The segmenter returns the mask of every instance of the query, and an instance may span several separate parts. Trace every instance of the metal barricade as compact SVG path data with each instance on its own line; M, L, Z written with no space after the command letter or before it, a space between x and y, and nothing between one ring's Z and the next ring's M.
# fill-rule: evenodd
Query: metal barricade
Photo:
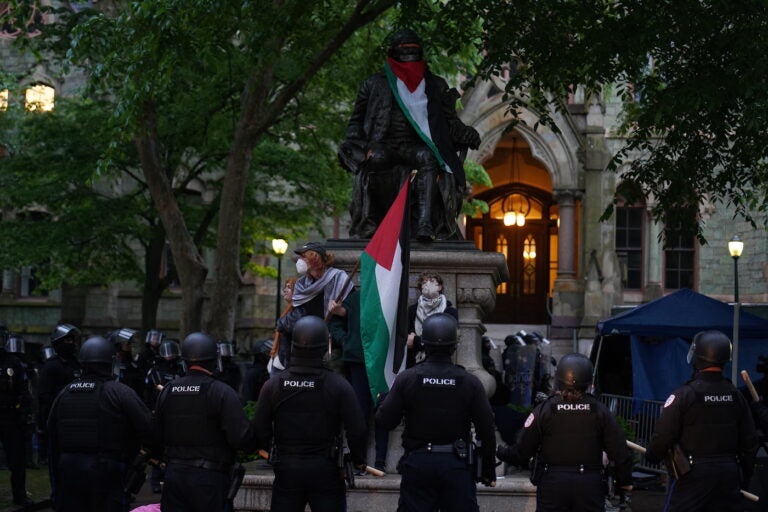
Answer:
M621 419L628 427L629 431L627 435L628 439L642 446L646 446L649 444L656 420L661 415L662 401L641 400L626 396L607 394L603 394L598 397L617 418ZM635 458L638 462L635 467L655 472L663 472L665 468L660 464L649 463L641 453L635 453Z

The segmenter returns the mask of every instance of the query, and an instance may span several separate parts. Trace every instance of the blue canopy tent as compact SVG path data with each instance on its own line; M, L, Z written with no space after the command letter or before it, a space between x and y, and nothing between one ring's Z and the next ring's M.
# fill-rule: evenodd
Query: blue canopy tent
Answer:
M734 313L732 306L688 289L681 289L671 294L647 303L598 323L597 328L600 338L600 345L621 342L617 340L629 338L631 353L632 395L636 400L663 400L676 388L691 377L692 371L685 358L692 338L700 331L711 329L718 330L732 338ZM743 311L739 312L739 345L737 369L754 373L759 355L768 355L768 320ZM601 371L600 366L606 362L598 360L596 355L597 374ZM726 376L731 376L730 364L725 371ZM597 352L603 351L598 345Z

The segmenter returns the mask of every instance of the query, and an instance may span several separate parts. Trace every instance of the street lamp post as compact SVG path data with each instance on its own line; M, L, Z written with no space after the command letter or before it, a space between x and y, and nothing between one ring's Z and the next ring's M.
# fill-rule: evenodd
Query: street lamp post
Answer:
M272 239L272 247L277 259L277 280L275 320L276 322L279 320L281 311L281 282L282 260L282 256L286 253L288 244L285 239Z
M739 329L740 304L739 297L738 270L738 260L742 253L744 245L743 241L735 234L732 239L728 242L728 249L730 254L734 261L734 316L733 325L732 348L732 383L737 384L738 368Z

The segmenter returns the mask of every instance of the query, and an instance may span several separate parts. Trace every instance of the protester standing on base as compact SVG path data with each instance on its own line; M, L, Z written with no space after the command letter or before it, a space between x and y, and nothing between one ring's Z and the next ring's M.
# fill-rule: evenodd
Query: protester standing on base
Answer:
M495 486L495 430L491 408L481 381L451 361L457 342L458 324L455 318L445 313L437 313L425 319L421 336L427 352L427 358L423 363L398 374L390 391L380 405L376 414L376 425L392 431L405 417L405 426L401 441L405 450L400 469L402 476L398 511L404 512L418 512L438 510L445 512L466 512L479 510L476 495L475 468L468 466L471 425L481 445L480 479L487 486Z
M562 357L555 372L556 392L535 408L526 420L520 440L514 446L500 447L497 455L500 460L520 466L527 466L532 457L536 457L530 480L537 486L537 511L542 512L569 510L584 512L601 512L605 510L603 482L603 451L616 468L616 486L627 492L632 490L632 457L627 447L625 434L609 409L587 391L592 379L593 367L589 359L582 354L572 353Z
M163 458L166 462L165 479L161 502L162 512L220 512L225 510L232 469L236 461L236 449L250 451L255 447L254 436L237 394L229 385L214 378L213 374L219 357L215 341L207 334L196 332L187 336L181 344L181 353L188 366L187 374L166 385L159 396L155 412L159 440L164 450Z
M671 450L678 446L683 459L690 464L690 472L680 467L679 478L671 478L664 512L692 512L703 511L734 512L743 510L740 488L745 488L750 480L758 444L758 438L748 404L743 396L723 374L723 368L731 359L732 344L726 334L713 330L699 332L694 338L688 354L688 362L694 366L694 377L672 393L665 402L646 453L648 462L659 462L667 458Z
M360 329L361 325L360 310L360 290L353 290L342 303L342 308L338 310L338 305L335 301L331 301L331 309L339 311L341 315L333 315L329 322L329 331L334 342L342 347L343 373L354 389L366 426L371 418L371 414L374 405L367 373ZM375 463L374 467L381 471L386 471L386 458L388 449L389 431L381 428L374 428Z
M136 393L124 384L114 380L113 365L115 358L113 344L101 336L87 339L80 351L80 360L83 366L83 376L66 386L54 403L49 416L48 425L54 457L57 463L54 469L57 488L54 505L57 512L127 512L130 499L124 489L128 464L135 459L142 445L149 446L152 442L151 413Z
M322 358L327 349L329 335L324 320L315 316L306 316L298 320L293 330L291 364L286 371L270 379L262 388L253 422L262 448L272 446L271 460L275 474L270 511L275 512L303 512L307 503L313 512L338 512L346 510L345 486L338 464L343 426L353 465L362 469L365 464L365 426L352 387L342 376L323 367Z

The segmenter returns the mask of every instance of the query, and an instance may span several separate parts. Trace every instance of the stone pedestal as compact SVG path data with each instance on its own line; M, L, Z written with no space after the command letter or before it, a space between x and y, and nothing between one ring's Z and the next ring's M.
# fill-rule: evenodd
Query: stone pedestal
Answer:
M496 287L509 279L509 273L504 256L500 253L491 253L478 250L471 241L444 241L429 243L419 243L415 241L411 243L408 304L414 303L418 295L415 285L420 274L425 271L437 272L443 278L445 295L458 308L460 335L455 361L481 380L489 396L495 391L495 381L481 366L481 337L485 331L482 321L485 315L491 312L495 305ZM326 249L335 254L335 267L351 272L369 240L331 239L326 242ZM359 286L359 275L355 275L354 282Z

